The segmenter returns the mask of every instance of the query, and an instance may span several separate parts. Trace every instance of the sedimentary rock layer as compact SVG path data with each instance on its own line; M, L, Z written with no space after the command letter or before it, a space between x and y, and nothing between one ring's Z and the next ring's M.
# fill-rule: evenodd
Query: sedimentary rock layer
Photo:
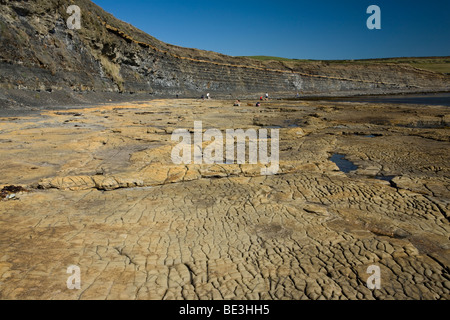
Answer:
M83 100L75 92L129 92L150 94L154 96L174 97L175 95L196 97L208 92L216 96L229 97L248 97L268 92L274 95L294 96L299 90L304 94L346 94L449 90L449 77L444 75L413 68L407 65L330 63L324 62L259 62L245 58L236 58L212 52L178 47L164 43L115 18L88 0L81 0L76 3L81 9L81 30L70 30L67 26L67 8L72 2L67 0L9 1L2 0L0 4L0 98L3 104L8 103L8 99L15 101L18 105L36 103L61 104Z

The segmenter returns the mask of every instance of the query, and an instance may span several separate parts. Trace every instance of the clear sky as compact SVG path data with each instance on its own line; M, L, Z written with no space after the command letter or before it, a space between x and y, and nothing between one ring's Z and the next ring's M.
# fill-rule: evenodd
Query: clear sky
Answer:
M450 0L409 1L405 0L298 0L294 1L280 0L273 1L259 0L163 0L159 1L147 0L92 0L98 5L121 20L129 23L164 42L180 46L213 51L234 56L262 55L301 59L357 59L414 56L450 56ZM381 30L369 30L365 24L370 15L365 12L370 5L378 5L381 10Z

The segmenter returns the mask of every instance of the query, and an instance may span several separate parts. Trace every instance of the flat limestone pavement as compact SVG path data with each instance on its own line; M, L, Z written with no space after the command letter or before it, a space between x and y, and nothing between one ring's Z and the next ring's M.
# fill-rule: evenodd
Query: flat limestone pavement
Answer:
M0 203L0 299L429 299L450 299L449 251L449 111L444 107L356 103L271 101L255 108L253 101L242 101L243 107L232 107L232 101L205 101L180 99L106 105L73 110L48 111L39 116L0 119L0 190L11 185L24 188L5 188ZM204 129L241 129L278 128L280 132L280 169L277 175L261 176L260 165L238 164L203 164L173 165L170 152L176 143L170 139L174 129L193 129L194 121L202 121ZM343 154L359 168L345 175L330 159L334 153ZM81 289L67 289L67 268L73 265L80 267ZM367 287L369 266L380 267L381 288L372 290Z

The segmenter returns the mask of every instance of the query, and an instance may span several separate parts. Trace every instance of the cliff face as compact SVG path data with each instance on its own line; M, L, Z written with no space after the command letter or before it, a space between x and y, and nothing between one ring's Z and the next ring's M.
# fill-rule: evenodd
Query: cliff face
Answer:
M212 52L183 48L163 43L128 24L116 19L88 0L56 0L16 1L0 0L0 101L9 92L65 92L69 95L75 92L129 92L150 94L154 96L199 96L207 91L216 96L226 97L237 96L255 96L267 91L273 95L292 96L297 92L316 94L343 94L433 91L450 90L449 77L403 65L359 64L342 64L319 62L289 63L285 62L261 62L245 58L230 57ZM71 30L66 26L69 15L66 11L71 4L77 4L81 10L81 30Z

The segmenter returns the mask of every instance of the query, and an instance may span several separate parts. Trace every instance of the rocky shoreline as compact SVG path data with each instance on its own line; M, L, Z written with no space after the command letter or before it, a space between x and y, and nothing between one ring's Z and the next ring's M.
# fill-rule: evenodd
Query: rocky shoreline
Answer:
M450 298L450 112L448 106L335 101L332 97L450 92L449 75L416 68L411 64L374 61L263 61L174 46L160 41L109 14L89 0L76 0L82 15L81 29L72 30L67 26L69 0L0 1L0 222L0 300L71 299L223 300L418 299L433 300ZM226 140L206 140L182 150L204 151L213 146L216 163L174 162L173 150L179 145L173 134L181 131L190 136L241 129L260 133L251 142L260 149L241 153L245 161L230 160L217 150L225 150ZM263 146L276 146L276 171L266 162L249 163L252 155L265 156ZM370 288L371 270L375 271L378 285ZM74 269L82 278L70 284ZM256 101L268 91L271 100ZM202 130L192 129L201 121ZM199 99L208 93L213 99Z
M0 88L0 117L13 116L23 116L37 114L46 110L53 110L76 109L81 107L105 105L109 104L120 103L149 101L151 99L200 99L202 95L196 95L189 96L165 94L156 95L151 93L109 92L94 92L90 91L82 92L77 92L69 90L53 91L41 91L18 89L5 90ZM300 99L293 93L276 93L270 96L273 100L290 100L294 101L303 100L329 100L345 98L355 99L369 97L396 96L394 95L409 97L407 96L418 94L436 94L449 92L442 89L419 90L421 91L402 90L386 92L384 91L372 91L329 93L322 92L322 94L302 92ZM258 94L243 94L239 95L235 94L219 94L214 96L214 100L228 100L233 101L237 99L245 99L258 100Z

